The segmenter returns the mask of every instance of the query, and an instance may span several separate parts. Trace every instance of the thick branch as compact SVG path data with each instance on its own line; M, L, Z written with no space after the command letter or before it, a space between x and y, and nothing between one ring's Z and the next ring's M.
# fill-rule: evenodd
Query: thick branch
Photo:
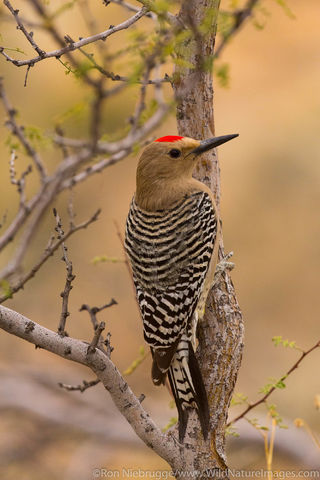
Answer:
M116 406L143 442L171 464L179 464L179 452L173 438L169 435L164 434L154 423L126 382L112 361L98 349L91 351L86 342L69 337L62 337L58 334L38 324L16 312L0 305L0 328L37 346L62 357L89 367L97 376L109 392Z

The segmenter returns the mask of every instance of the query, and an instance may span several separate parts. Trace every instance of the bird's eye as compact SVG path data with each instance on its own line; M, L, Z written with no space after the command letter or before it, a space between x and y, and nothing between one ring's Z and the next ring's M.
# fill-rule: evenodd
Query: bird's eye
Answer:
M181 155L181 151L177 149L171 149L169 153L169 155L173 158L177 158Z

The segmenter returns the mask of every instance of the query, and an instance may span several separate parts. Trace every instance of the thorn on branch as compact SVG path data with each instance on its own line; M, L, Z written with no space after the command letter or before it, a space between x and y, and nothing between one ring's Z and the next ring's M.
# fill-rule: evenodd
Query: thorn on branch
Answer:
M142 403L146 397L145 394L141 393L138 399L140 403Z

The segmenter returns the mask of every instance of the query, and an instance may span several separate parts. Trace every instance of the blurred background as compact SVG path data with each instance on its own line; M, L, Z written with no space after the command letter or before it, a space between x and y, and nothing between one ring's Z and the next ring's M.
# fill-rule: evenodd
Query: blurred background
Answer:
M254 22L249 21L226 48L220 61L229 65L229 80L227 88L215 81L215 122L217 135L239 132L240 138L219 149L222 187L222 213L226 251L234 251L235 268L232 274L245 322L245 345L243 361L235 391L255 402L261 387L281 377L300 356L297 350L273 345L271 338L278 335L295 342L301 348L308 349L319 339L320 201L320 41L319 30L320 4L318 0L287 0L294 17L285 13L277 1L262 2L267 10L259 11ZM62 391L57 383L77 384L93 378L87 369L54 356L0 331L0 478L9 479L85 480L91 478L93 467L118 468L167 469L167 464L144 446L117 412L109 396L100 385L83 393ZM74 192L74 205L77 223L84 220L100 206L102 211L99 221L70 239L68 246L76 277L71 294L67 330L71 336L90 341L92 333L88 314L78 310L83 303L99 307L114 297L119 304L99 314L112 335L113 360L122 372L138 357L143 341L141 323L115 222L123 233L129 204L135 188L136 156L131 156L78 186ZM19 111L19 123L40 128L44 134L40 148L50 170L62 160L50 141L54 124L62 117L67 135L77 138L87 137L86 109L91 94L74 75L66 75L64 66L53 60L42 61L30 71L27 87L23 87L25 72L0 59L0 70L12 102ZM276 430L273 469L320 469L320 452L307 429L294 426L295 418L302 418L316 436L320 433L320 401L320 349L310 355L286 381L286 388L277 391L270 397L287 428ZM57 329L61 309L60 294L65 282L65 268L59 254L55 255L26 287L4 305L51 329ZM236 427L240 437L230 436L228 440L230 468L254 469L266 467L262 434L243 420ZM170 406L170 397L166 389L153 387L150 377L150 357L127 379L135 393L147 395L143 404L160 426L165 426L176 413ZM0 129L0 217L7 210L7 224L16 215L19 197L9 179L8 130L4 127L5 111L0 107L1 122ZM109 102L103 114L106 135L111 136L125 125L138 95L138 89L133 87ZM98 2L90 2L100 31L130 16L117 5L110 5L107 10ZM23 49L29 57L31 52L22 35L1 9L1 44ZM54 217L49 211L30 249L25 265L30 267L43 250L54 227ZM76 7L58 17L61 31L75 37L87 35L87 27ZM177 133L173 114L154 132L155 136ZM248 416L267 426L269 421L266 408L262 406ZM69 193L63 193L54 204L67 223L66 207ZM38 43L47 50L57 47L40 30L37 34ZM25 2L14 1L26 17L36 20L36 16ZM15 249L13 243L2 254L0 267L5 266ZM120 261L93 263L93 258L102 254ZM230 408L230 419L243 410L243 405ZM128 42L128 33L111 40ZM30 193L37 187L35 177L29 184ZM20 168L29 161L19 154ZM169 86L165 94L170 98Z

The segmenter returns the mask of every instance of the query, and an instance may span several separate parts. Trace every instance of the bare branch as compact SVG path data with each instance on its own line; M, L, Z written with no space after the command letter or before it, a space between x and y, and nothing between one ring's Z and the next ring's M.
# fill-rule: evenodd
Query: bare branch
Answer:
M17 60L12 58L4 52L4 47L0 47L0 52L6 59L8 61L19 67L27 65L33 65L45 59L52 58L59 58L63 55L67 53L78 49L88 44L96 42L100 40L106 40L109 36L114 34L119 31L126 29L136 22L147 13L147 9L143 6L136 14L125 21L102 32L85 38L81 38L79 41L71 43L62 48L48 52L44 52L43 54L28 60Z
M19 140L22 145L25 149L27 154L31 157L36 167L39 172L41 179L43 183L46 181L47 175L42 161L38 153L32 146L24 134L22 127L17 124L15 117L17 112L11 105L4 89L2 78L0 76L0 97L4 106L6 112L9 118L7 123L11 131Z
M272 393L276 390L277 386L273 386L266 394L254 403L250 403L246 409L240 414L232 420L227 424L229 426L234 423L245 417L248 413L259 405L265 403ZM312 352L318 348L320 348L320 340L307 351L303 351L299 358L285 374L280 378L279 382L283 382L294 370L298 368L301 362Z
M73 273L73 269L72 262L68 259L67 248L64 241L62 243L62 259L66 265L66 279L65 286L63 291L60 295L62 298L62 309L58 329L58 333L63 336L67 335L67 332L65 330L66 319L70 314L68 310L68 305L69 295L72 288L72 282L75 278L75 275ZM60 239L64 236L64 232L62 228L61 218L54 207L53 211L56 221L56 226L55 230L58 232L57 238ZM73 225L71 223L70 228L72 229Z
M16 217L12 222L4 234L0 238L0 250L6 246L13 238L26 221L28 216L32 212L33 216L23 232L18 246L12 259L0 273L0 278L8 277L14 273L21 265L31 239L36 233L36 229L42 217L53 200L62 189L61 186L65 179L70 177L76 169L91 158L92 154L91 149L84 149L76 155L71 155L62 163L58 167L54 173L41 188L39 192L26 204L26 209L22 210L20 209Z
M28 32L25 27L19 15L19 10L13 8L9 0L4 0L4 5L9 9L11 13L14 17L17 24L17 29L21 30L34 50L36 50L36 51L40 57L44 57L45 53L42 49L40 49L33 39L33 32Z
M89 367L97 376L109 392L120 413L124 416L135 432L143 442L169 463L177 468L182 468L182 462L176 441L172 435L163 433L156 425L142 406L139 400L134 394L112 361L98 349L88 355L88 343L69 337L63 337L16 312L0 305L0 328L41 348L67 359Z
M10 161L10 178L11 184L16 185L20 198L20 209L26 209L25 184L25 178L30 172L31 174L32 169L31 165L28 166L26 170L22 173L20 178L16 180L15 161L17 158L14 149L11 154Z
M72 228L65 234L59 239L53 243L52 239L50 239L49 243L41 259L33 266L31 270L22 276L19 281L10 287L10 292L11 296L18 291L23 288L26 283L37 273L42 266L53 254L60 246L64 242L72 235L76 232L85 228L95 221L96 221L100 213L99 209L91 218L84 222ZM8 295L3 295L0 299L0 303L2 303L9 298Z

